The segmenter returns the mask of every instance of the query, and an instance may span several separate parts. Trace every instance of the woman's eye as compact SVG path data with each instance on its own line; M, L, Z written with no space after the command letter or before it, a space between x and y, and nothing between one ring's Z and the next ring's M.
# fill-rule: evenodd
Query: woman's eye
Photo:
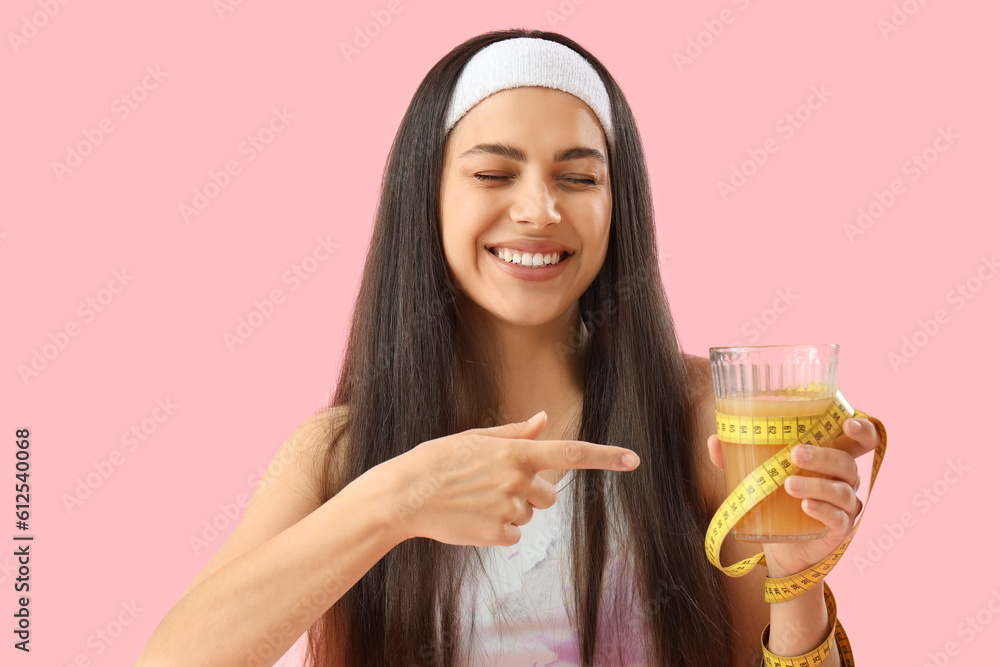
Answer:
M488 174L478 173L473 176L481 181L494 182L498 182L507 181L514 177L510 176L503 176ZM574 184L592 186L598 184L595 178L589 178L566 177L563 179Z

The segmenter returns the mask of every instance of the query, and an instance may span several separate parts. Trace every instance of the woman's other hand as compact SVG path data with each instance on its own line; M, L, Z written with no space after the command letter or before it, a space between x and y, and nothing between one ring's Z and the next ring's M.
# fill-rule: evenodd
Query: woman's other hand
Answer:
M824 538L800 542L764 544L769 576L780 577L796 573L817 563L831 553L849 535L863 505L856 495L861 481L855 459L874 450L880 441L877 430L870 420L851 418L844 423L844 432L827 447L797 445L791 449L792 462L803 470L819 474L824 477L793 475L785 479L784 488L789 495L801 499L803 512L827 525L828 533ZM711 461L719 468L723 468L721 442L715 434L707 439Z

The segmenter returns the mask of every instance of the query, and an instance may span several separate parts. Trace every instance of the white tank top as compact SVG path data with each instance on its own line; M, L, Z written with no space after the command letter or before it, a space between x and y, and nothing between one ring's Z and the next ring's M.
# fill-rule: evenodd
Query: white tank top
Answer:
M473 563L474 581L463 589L463 622L470 653L467 667L563 667L580 664L576 630L570 622L566 607L573 595L569 556L570 523L572 514L572 482L576 475L573 469L556 483L557 501L551 508L533 510L532 519L521 528L521 540L513 546L485 547L481 549L488 579L483 578L477 563ZM633 572L629 559L624 557L611 530L605 581L606 590L598 618L596 667L645 665L641 626L643 617L640 605L631 603ZM474 627L469 635L469 611L475 606Z

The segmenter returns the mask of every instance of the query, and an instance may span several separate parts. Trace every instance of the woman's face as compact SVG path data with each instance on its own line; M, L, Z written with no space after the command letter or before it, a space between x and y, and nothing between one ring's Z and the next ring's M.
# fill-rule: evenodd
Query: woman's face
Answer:
M598 274L608 247L612 203L606 145L601 125L589 106L568 92L540 87L522 87L494 93L472 108L454 127L446 145L440 195L441 205L440 228L447 265L468 299L495 317L512 324L539 325L565 315ZM511 264L496 255L519 260L522 264ZM542 267L523 267L525 261Z

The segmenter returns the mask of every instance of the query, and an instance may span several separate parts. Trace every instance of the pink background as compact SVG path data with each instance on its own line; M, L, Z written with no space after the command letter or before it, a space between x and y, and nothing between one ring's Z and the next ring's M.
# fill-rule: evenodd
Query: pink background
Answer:
M484 4L400 0L397 14L349 60L341 51L389 2L317 3L243 2L220 16L211 1L164 3L9 0L2 11L3 199L0 229L3 329L0 431L31 428L32 653L12 649L14 447L5 447L0 572L4 664L66 665L82 653L95 665L131 665L155 627L235 525L220 509L253 491L254 478L298 424L326 403L336 377L367 246L384 160L410 97L426 71L453 46L482 31L513 26L552 28L577 40L604 62L622 86L638 120L653 182L664 283L686 352L706 355L709 345L834 342L841 344L841 386L852 403L884 419L891 436L886 464L859 535L830 580L860 664L989 664L1000 626L987 604L1000 588L985 542L994 543L996 433L988 429L996 409L996 332L1000 283L988 262L1000 249L996 187L1000 4L989 2L751 2L650 3L592 0ZM276 289L284 299L246 341L230 350L223 337ZM189 222L179 212L231 160L240 172ZM117 449L119 466L70 512L63 501ZM132 602L143 611L100 655L92 637ZM57 175L52 165L102 126L111 128L71 172ZM767 145L772 152L725 201L717 185ZM276 108L293 115L270 140L251 160L240 144L269 126ZM851 240L845 230L863 208L888 200L897 179L893 203ZM226 529L197 553L188 540L215 519ZM120 436L145 422L148 431L132 450ZM325 261L310 261L320 238L337 247ZM177 405L161 424L151 420L157 400ZM50 357L37 375L20 375L45 348ZM297 264L312 272L298 284L284 279ZM893 364L924 321L910 358ZM916 171L911 159L926 152L933 164ZM694 58L679 68L674 56L690 47ZM89 299L105 299L99 312L78 308ZM781 291L792 305L770 312ZM794 133L781 118L800 113Z

